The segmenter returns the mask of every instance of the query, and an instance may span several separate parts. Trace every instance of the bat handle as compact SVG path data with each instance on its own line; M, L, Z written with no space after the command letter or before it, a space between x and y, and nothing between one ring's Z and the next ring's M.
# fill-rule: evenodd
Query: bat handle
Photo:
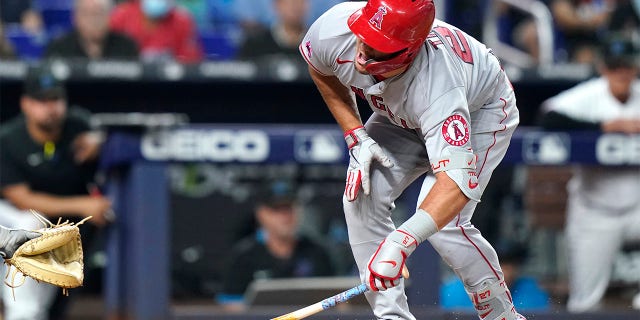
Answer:
M299 320L333 307L339 304L347 301L369 290L366 284L361 284L352 288L314 304L290 313L271 319L272 320ZM406 265L404 265L402 271L402 276L406 279L408 279L410 275Z

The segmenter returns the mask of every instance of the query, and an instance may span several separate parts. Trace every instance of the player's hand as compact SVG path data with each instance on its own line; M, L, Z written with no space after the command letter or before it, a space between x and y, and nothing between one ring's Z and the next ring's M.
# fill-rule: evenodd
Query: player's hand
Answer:
M383 166L389 168L393 166L392 162L377 143L368 135L363 127L358 127L345 133L345 140L349 148L350 159L345 188L345 195L348 201L354 201L357 197L361 186L367 196L370 192L370 181L369 177L371 164L373 160L380 162Z
M31 239L39 237L41 234L37 232L30 231L19 229L10 229L0 226L0 256L5 259L10 259L13 255L17 248L27 241Z
M92 216L92 218L87 221L98 226L103 226L109 222L109 217L108 215L112 207L111 201L107 198L102 196L88 196L83 198L83 209L82 213L84 217Z
M400 279L407 257L418 247L418 241L410 234L402 230L395 230L386 237L368 262L365 272L365 280L368 287L373 291L383 291L399 284Z

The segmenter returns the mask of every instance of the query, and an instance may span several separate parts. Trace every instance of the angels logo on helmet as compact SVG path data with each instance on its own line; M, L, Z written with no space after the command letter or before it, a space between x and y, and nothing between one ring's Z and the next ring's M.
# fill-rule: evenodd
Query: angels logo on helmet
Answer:
M380 6L377 11L372 17L369 21L369 23L370 23L378 29L382 30L382 22L384 17L387 13L387 11L386 7L382 6Z

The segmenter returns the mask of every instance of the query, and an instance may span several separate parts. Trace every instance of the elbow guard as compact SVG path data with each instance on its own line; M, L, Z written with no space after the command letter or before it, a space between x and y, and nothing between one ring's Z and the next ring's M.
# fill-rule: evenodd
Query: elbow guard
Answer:
M479 185L476 169L477 158L471 150L463 150L455 148L457 149L446 149L441 158L434 159L430 159L430 161L433 173L445 171L450 178L454 181L465 195L470 199L479 203L484 187Z

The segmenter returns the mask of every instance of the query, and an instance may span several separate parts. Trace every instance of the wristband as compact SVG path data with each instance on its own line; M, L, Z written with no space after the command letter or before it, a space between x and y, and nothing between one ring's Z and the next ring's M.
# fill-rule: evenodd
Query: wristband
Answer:
M429 213L422 209L418 209L415 214L403 223L398 229L408 233L414 237L419 244L426 240L432 235L439 231L437 226L435 222Z
M345 132L344 135L345 140L349 149L350 149L354 146L362 139L368 136L365 131L363 126L359 126Z

